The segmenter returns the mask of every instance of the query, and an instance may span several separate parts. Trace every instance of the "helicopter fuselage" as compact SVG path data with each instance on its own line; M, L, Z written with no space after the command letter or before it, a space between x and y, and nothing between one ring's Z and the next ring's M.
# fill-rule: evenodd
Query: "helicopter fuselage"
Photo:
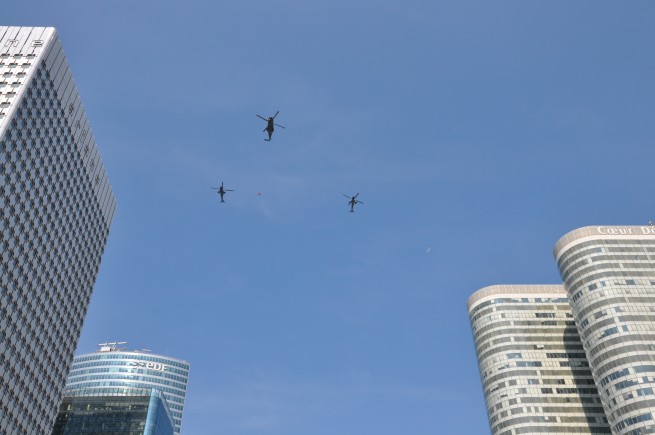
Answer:
M220 186L221 187L216 188L212 187L212 189L215 189L220 198L220 202L225 202L224 199L224 195L229 191L234 191L230 189L225 190L222 182Z
M273 118L269 117L267 121L267 126L265 130L264 131L268 133L268 139L264 139L270 141L273 133L275 129L274 128L274 122Z
M275 125L279 126L277 127L285 128L285 127L278 124L275 124L275 117L279 114L278 110L275 115L271 117L266 118L260 115L255 115L268 123L266 127L263 131L268 133L268 139L263 140L270 141L273 133L275 129Z

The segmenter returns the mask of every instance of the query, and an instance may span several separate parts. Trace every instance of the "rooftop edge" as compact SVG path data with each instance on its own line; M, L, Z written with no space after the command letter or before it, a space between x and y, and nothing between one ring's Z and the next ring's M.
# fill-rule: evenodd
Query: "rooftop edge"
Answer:
M467 301L467 309L469 312L474 304L486 297L494 295L506 294L511 295L542 294L549 293L560 294L566 296L567 294L562 284L551 284L523 285L518 284L514 285L495 285L484 287L471 295Z
M592 238L598 239L607 238L630 238L651 237L655 238L655 226L646 225L640 226L609 226L599 225L597 226L588 226L575 229L567 233L557 241L553 250L554 256L557 260L562 253L565 247L581 239Z

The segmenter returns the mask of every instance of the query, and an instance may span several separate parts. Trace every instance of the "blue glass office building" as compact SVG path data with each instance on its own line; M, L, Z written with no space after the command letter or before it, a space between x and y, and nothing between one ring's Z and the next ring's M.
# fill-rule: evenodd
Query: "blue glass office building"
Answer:
M74 358L68 378L64 396L81 395L125 395L136 394L143 389L157 389L165 398L173 418L175 435L180 433L190 364L183 360L155 354L144 351L126 351L118 348L115 343L105 343L98 352L80 355Z
M104 434L137 435L174 435L173 419L164 397L158 390L154 389L132 390L130 395L88 395L89 391L79 390L73 395L64 397L61 404L52 435Z

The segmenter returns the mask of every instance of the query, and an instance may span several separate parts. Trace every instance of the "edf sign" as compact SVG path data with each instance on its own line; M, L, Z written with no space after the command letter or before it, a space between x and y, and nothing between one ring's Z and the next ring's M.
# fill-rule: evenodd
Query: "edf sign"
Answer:
M137 367L160 371L165 371L166 369L166 365L160 363L146 362L136 361L132 361L130 365Z

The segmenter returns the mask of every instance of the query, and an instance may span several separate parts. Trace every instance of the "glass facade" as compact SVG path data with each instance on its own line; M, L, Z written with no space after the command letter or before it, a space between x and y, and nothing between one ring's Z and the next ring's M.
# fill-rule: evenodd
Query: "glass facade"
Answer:
M468 306L492 434L512 435L534 433L611 433L615 435L636 435L655 434L655 226L599 226L581 228L568 233L557 242L553 251L564 286L493 286L480 290L469 298Z
M491 431L492 435L509 435L545 433L562 434L607 434L611 433L573 318L564 287L557 285L489 286L473 294L467 303Z
M132 394L129 392L141 389L156 388L165 397L174 421L174 430L176 434L180 434L190 364L182 360L154 354L134 351L110 350L76 356L73 361L66 385L66 395L79 394L80 389L86 394L112 395L117 394Z
M55 29L31 27L0 27L0 433L50 433L87 309L115 210L115 201L81 102Z
M172 417L162 394L155 389L147 390L133 391L131 395L125 396L114 395L110 396L81 395L64 397L51 435L95 434L146 435L172 435L174 431Z
M604 408L615 435L638 435L655 433L655 227L586 227L571 232L558 241L555 250L555 257L571 303L572 310L596 383L600 390Z

